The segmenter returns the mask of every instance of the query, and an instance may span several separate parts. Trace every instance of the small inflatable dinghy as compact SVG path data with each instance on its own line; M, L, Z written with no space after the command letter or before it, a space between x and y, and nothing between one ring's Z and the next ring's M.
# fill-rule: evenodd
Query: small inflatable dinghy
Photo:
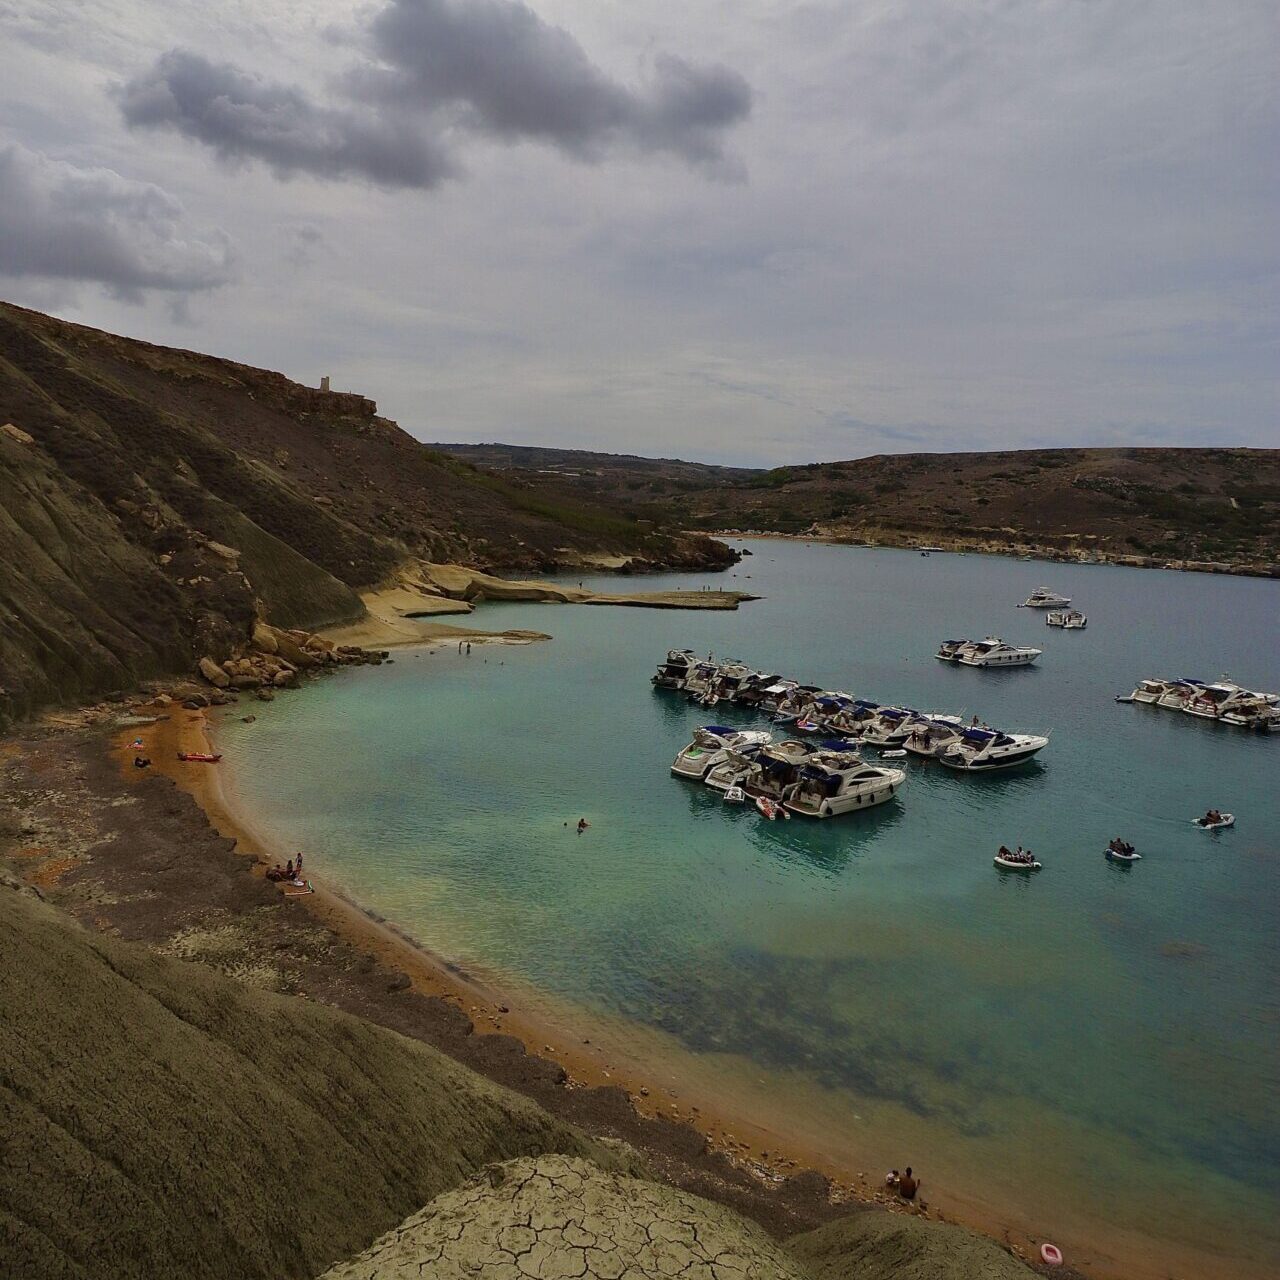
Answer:
M1107 859L1118 863L1129 864L1141 860L1142 855L1138 853L1130 846L1121 850L1113 849L1109 846L1103 851Z
M1230 827L1234 825L1235 818L1233 814L1222 814L1221 819L1216 822L1206 822L1204 818L1193 819L1192 823L1203 830L1212 830Z
M1061 1250L1055 1245L1045 1241L1040 1248L1040 1256L1044 1264L1051 1266L1057 1266L1062 1264L1063 1260L1063 1255Z
M216 763L222 759L221 753L205 753L177 752L178 761L189 762Z
M772 799L766 796L760 796L756 798L756 807L763 816L770 820L776 820L780 817L787 819L791 816L782 806Z
M993 859L995 867L1004 870L1026 872L1037 871L1043 867L1039 860L1023 861L1005 858L998 854Z
M725 802L730 803L743 803L746 798L745 790L740 786L735 785L726 789L723 797Z
M905 757L908 753L903 749L889 749L880 751L881 758L898 758Z

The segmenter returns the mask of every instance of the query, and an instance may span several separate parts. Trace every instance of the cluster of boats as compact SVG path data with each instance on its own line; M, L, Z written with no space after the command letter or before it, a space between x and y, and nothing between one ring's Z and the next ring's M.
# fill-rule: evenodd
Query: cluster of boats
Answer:
M1142 679L1130 695L1118 697L1118 701L1135 702L1183 712L1193 716L1260 732L1280 732L1280 694L1252 691L1224 678L1212 683L1189 678L1175 680L1159 679Z
M794 735L816 736L837 755L856 755L863 748L876 747L885 755L913 755L937 760L946 767L963 772L986 772L1023 765L1049 744L1047 735L1007 732L956 716L879 703L762 672L740 663L697 658L691 650L671 650L653 678L656 687L678 691L707 707L728 701L766 715ZM786 745L791 755L813 750L797 737L769 749L779 752ZM840 767L856 771L854 763L845 761ZM850 807L867 806L865 800Z
M768 732L734 729L724 726L704 726L695 731L693 741L676 756L671 771L678 776L697 780L722 793L728 802L753 801L762 814L771 819L795 814L822 819L868 808L890 801L906 781L906 770L865 761L855 743L836 738L811 743L791 738L776 744Z
M1086 629L1088 622L1087 616L1077 610L1067 609L1049 610L1045 617L1046 625L1066 629Z
M935 655L939 660L958 664L984 668L996 668L1032 664L1043 653L1039 648L1011 645L997 637L988 636L984 640L976 641L965 639L943 641Z
M1047 610L1045 621L1046 625L1066 629L1086 629L1088 621L1087 617L1078 610L1070 609L1071 599L1040 586L1018 607L1041 609Z

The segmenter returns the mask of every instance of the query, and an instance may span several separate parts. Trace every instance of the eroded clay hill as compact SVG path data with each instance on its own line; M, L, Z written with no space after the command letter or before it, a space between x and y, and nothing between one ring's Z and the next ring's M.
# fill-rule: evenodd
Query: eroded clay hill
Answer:
M203 966L164 959L143 948L86 931L12 882L0 884L0 1276L48 1280L281 1280L309 1278L366 1247L374 1238L491 1162L553 1152L591 1159L604 1169L622 1171L628 1163L518 1095L493 1085L427 1046L320 1005L250 989Z
M727 548L705 537L666 533L589 502L491 473L428 449L378 413L372 400L300 386L283 375L204 355L128 340L0 302L0 726L46 702L80 700L160 673L189 669L200 655L227 656L257 614L280 626L313 629L362 615L357 590L376 584L410 555L486 568L547 570L599 556L616 565L724 565L732 558Z

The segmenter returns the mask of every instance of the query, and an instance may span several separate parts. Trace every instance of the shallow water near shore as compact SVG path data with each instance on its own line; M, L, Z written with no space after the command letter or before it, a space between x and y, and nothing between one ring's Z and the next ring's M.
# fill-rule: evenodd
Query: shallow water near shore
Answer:
M310 868L449 958L635 1029L638 1048L670 1043L727 1091L749 1080L752 1104L792 1118L856 1170L914 1163L941 1205L960 1193L1046 1232L1097 1240L1114 1259L1185 1247L1204 1251L1204 1273L1265 1275L1280 1255L1272 1211L1280 1192L1280 742L1113 699L1145 675L1231 676L1255 688L1280 689L1280 584L1261 580L757 540L734 576L645 578L642 589L732 585L767 597L729 614L521 604L484 605L477 626L551 631L549 644L398 653L393 667L353 670L260 710L250 727L230 718L218 730L239 799L291 848L307 848ZM1003 775L969 778L912 759L900 801L848 818L772 824L668 773L671 759L699 723L764 724L735 708L706 711L648 684L667 648L685 645L856 694L1053 734L1037 764ZM992 633L1046 650L1035 667L994 672L948 667L931 656L941 638ZM1016 604L1041 582L1070 596L1091 618L1087 632L1061 632ZM997 874L990 857L1000 842L1030 846L1046 865L1035 878ZM1205 834L1188 821L1211 805L1238 815L1234 831ZM1106 863L1101 850L1118 833L1145 855L1133 868ZM616 590L615 577L582 582Z

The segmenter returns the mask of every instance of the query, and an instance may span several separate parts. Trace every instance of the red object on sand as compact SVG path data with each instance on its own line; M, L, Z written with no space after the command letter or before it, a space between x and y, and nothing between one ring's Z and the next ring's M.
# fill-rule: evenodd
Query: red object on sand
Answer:
M1056 1245L1046 1242L1041 1245L1040 1253L1042 1261L1046 1264L1052 1266L1060 1265L1063 1261L1063 1256L1061 1251Z
M218 763L222 758L221 753L202 753L178 752L177 757L180 761L187 762Z

